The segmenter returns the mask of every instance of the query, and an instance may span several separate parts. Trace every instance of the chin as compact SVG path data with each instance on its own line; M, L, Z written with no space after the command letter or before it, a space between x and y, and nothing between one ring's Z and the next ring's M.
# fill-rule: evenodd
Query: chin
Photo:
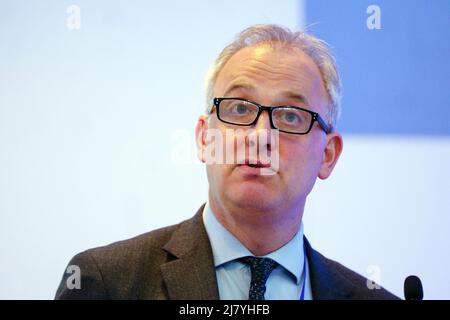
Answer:
M278 206L279 202L274 198L274 194L269 192L266 190L250 189L242 190L242 188L237 188L239 189L233 191L229 196L229 199L237 206L243 209L261 211L266 211Z

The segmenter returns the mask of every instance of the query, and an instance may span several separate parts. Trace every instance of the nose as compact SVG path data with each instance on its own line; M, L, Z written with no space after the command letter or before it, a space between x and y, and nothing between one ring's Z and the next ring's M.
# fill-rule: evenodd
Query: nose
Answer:
M253 138L248 140L249 146L250 147L256 147L260 152L266 149L269 153L273 147L274 142L272 136L271 129L271 125L269 113L266 111L262 111L256 123L252 126L253 132L249 135L256 135ZM255 146L255 142L257 145Z
M271 129L269 114L267 111L262 111L255 125L255 129L258 131L262 131L265 130L267 131Z

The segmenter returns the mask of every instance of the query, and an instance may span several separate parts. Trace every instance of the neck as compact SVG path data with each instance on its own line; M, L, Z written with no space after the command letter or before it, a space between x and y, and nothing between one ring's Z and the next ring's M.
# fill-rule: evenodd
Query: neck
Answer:
M282 247L293 238L300 228L304 207L304 201L299 205L293 206L292 208L272 209L266 211L259 208L255 210L251 208L245 208L234 206L224 206L219 203L209 195L209 204L213 213L221 224L230 232L251 252L256 256L264 256Z

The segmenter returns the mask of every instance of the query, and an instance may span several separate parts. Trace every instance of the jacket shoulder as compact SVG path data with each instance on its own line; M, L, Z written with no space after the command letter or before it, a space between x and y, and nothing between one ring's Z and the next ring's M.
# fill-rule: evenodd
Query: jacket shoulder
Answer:
M311 248L308 243L309 249L309 263L313 265L311 269L313 286L313 295L320 299L343 299L366 300L372 299L377 300L389 300L400 299L376 283L370 280L350 269L338 262L328 258Z
M89 254L96 260L100 262L104 260L111 264L112 263L121 263L122 261L128 263L132 260L138 259L143 257L142 253L149 253L153 254L158 253L162 253L162 248L169 240L174 231L178 228L180 224L170 226L154 230L129 239L118 241L107 245L86 250L79 254Z
M154 230L132 238L112 243L108 245L89 249L74 256L69 263L66 270L74 270L74 273L64 273L54 299L138 299L143 289L143 278L152 279L151 283L155 285L154 290L162 290L159 285L162 281L160 273L160 266L173 258L162 248L183 222L182 223ZM79 272L79 281L74 277L75 272ZM152 290L147 284L146 290ZM159 294L164 295L161 291Z

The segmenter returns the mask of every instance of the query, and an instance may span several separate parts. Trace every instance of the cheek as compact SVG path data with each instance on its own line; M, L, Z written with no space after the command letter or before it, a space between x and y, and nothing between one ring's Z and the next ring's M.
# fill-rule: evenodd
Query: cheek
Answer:
M230 174L231 170L230 166L226 165L222 165L212 164L206 166L207 176L210 187L215 190L220 190L224 188L224 186L227 182L227 178Z
M207 150L208 150L207 154L211 154L216 162L221 163L230 164L235 159L236 155L236 143L235 139L236 135L233 130L228 127L224 124L220 122L214 117L210 119L210 122L208 128ZM220 169L214 169L216 171Z
M207 165L206 168L208 181L210 190L215 194L221 189L222 181L223 181L222 176L220 171L218 171L217 165Z
M207 166L207 174L210 184L215 184L220 183L221 179L222 181L223 171L219 169L221 169L221 166L212 164L208 165Z
M319 161L317 161L317 155L313 154L314 151L306 147L302 147L297 146L281 151L280 171L280 178L284 187L286 199L294 200L306 197L311 192L319 173L320 165L318 165Z
M321 160L321 154L317 145L313 145L312 143L294 142L289 141L288 143L282 143L280 146L280 167L285 179L300 179L304 180L309 178L313 178L317 177L320 168Z

